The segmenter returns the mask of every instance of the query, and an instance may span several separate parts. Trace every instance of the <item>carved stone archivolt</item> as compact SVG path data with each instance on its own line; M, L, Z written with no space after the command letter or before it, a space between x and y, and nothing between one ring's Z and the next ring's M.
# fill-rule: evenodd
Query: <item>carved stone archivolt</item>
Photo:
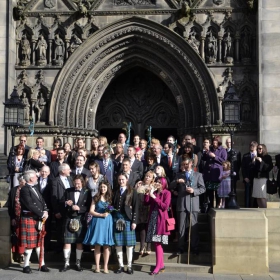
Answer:
M157 74L166 84L170 80L169 86L175 99L182 102L177 103L180 114L180 120L182 127L196 125L197 109L202 112L201 123L211 124L211 112L217 114L217 102L211 97L211 92L215 94L215 89L211 86L213 83L203 63L184 40L180 40L165 28L153 22L139 18L130 18L118 22L93 35L84 45L82 52L75 51L68 61L67 71L62 70L57 80L52 97L52 110L50 114L50 122L57 125L89 128L88 124L95 128L95 116L99 102L107 86L118 74L131 68L131 61L142 61L148 71L161 71ZM187 81L188 79L192 81L191 89ZM192 114L192 122L187 118ZM195 104L185 101L194 100ZM166 53L170 53L170 57L166 57ZM168 68L166 64L174 66ZM207 90L205 84L208 79ZM189 108L187 109L185 104L189 104ZM125 53L126 50L133 53ZM166 75L161 75L162 71Z

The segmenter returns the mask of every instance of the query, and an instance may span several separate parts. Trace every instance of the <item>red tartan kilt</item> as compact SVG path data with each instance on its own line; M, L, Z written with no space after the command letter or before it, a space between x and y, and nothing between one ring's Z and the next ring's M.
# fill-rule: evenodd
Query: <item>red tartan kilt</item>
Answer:
M20 237L19 235L20 241L20 246L24 247L29 249L39 247L41 246L41 241L39 237L39 232L37 231L35 226L36 226L37 221L35 220L31 217L21 217L20 230Z

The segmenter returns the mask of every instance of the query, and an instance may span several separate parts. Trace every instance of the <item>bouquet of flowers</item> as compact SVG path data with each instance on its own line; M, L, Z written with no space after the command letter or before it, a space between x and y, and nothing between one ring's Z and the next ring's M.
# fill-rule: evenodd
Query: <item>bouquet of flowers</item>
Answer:
M117 211L113 206L108 204L106 208L105 207L105 212L110 213L114 212L112 211Z

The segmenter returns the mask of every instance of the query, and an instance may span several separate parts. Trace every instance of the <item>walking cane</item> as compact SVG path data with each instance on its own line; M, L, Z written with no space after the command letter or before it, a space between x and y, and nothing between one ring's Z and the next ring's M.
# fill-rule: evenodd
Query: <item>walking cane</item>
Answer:
M192 203L193 205L192 200L193 195L191 192L190 197L190 207L189 216L190 214L189 221L189 225L188 240L189 241L188 244L188 263L187 263L189 266L190 256L190 251L191 239L191 235L192 219Z

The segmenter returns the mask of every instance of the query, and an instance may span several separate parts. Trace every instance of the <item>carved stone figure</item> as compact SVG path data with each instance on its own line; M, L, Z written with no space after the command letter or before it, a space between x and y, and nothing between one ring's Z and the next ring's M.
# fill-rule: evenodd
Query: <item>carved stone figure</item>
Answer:
M23 92L22 97L22 101L25 106L24 109L24 123L28 123L29 121L30 108L30 104L25 92Z
M208 63L212 63L216 62L217 54L217 40L215 36L213 35L211 29L208 34L210 35L207 38L206 55L208 62Z
M62 66L64 61L64 56L65 52L64 43L62 39L60 38L58 34L55 36L55 40L54 42L55 46L54 59L54 64L60 66Z
M72 35L72 36L70 45L68 49L68 51L71 55L82 43L82 40L75 34Z
M41 116L43 111L46 104L46 103L42 95L41 94L41 97L39 93L39 97L38 99L34 105L34 109L38 110L37 111L37 122L38 124L41 120Z
M45 0L44 3L47 8L51 8L55 7L55 1L53 0Z
M21 64L24 66L29 66L30 64L30 54L31 52L30 43L25 34L24 36L23 34L21 42L22 55L22 59Z
M48 46L46 41L43 36L42 34L39 38L36 46L35 49L37 52L38 58L37 65L42 66L46 65L47 64L46 55L46 51Z
M233 54L232 49L232 39L230 33L231 32L227 32L227 36L223 39L224 45L224 62L227 63L232 63L233 61L232 52Z
M88 12L88 11L86 7L82 2L83 1L81 1L78 6L79 7L79 11L82 16L85 17L86 17L86 16Z
M188 43L192 46L197 53L199 53L199 47L200 43L199 40L197 40L195 36L196 36L196 32L194 31L192 32L191 32L188 39Z
M219 5L223 4L224 0L213 0L213 3L217 5Z

